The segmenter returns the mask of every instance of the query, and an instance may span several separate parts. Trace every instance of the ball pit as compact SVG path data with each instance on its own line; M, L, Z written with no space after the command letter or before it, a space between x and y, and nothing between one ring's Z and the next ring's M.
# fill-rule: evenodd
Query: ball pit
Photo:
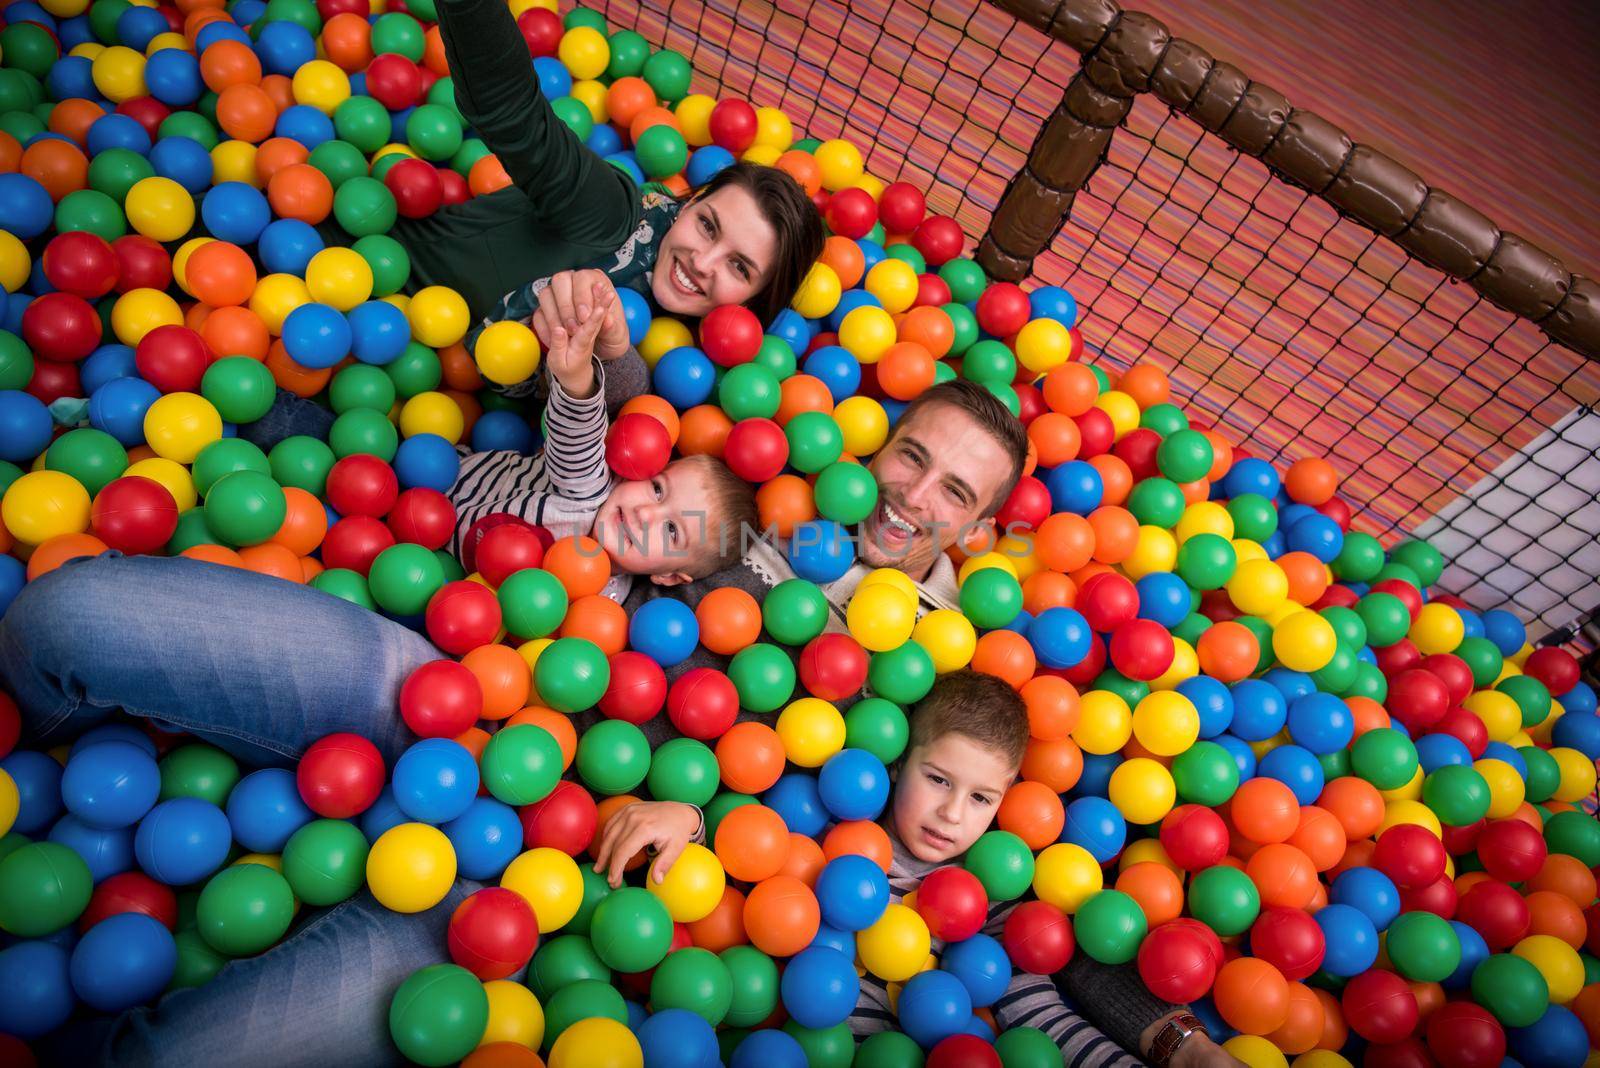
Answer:
M726 588L700 601L648 600L608 646L567 631L600 619L604 560L512 520L450 558L457 442L533 451L530 411L492 391L537 375L544 351L528 326L497 322L467 347L468 302L445 285L410 292L409 255L389 231L510 183L455 109L432 2L372 12L345 4L13 5L1 37L7 94L29 99L29 135L0 181L0 276L15 319L0 334L0 537L0 601L71 559L103 553L183 555L304 584L415 626L447 656L411 672L394 701L415 741L392 767L357 733L314 740L294 769L240 770L219 752L151 732L101 736L57 761L0 738L0 828L25 837L0 858L0 970L0 1032L30 1040L60 1025L79 1003L105 1014L147 1004L283 939L297 907L337 905L363 889L398 914L436 908L457 874L489 883L455 908L440 959L386 993L395 1046L418 1063L485 1062L507 1043L552 1065L704 1063L719 1058L718 1035L789 1017L730 1044L730 1064L848 1063L856 970L896 985L899 1028L861 1043L856 1064L1035 1064L1055 1054L1040 1032L968 1033L1013 968L1049 974L1077 953L1134 968L1154 993L1197 1005L1247 1063L1380 1063L1583 1064L1599 1018L1591 951L1600 832L1586 811L1600 739L1594 694L1561 648L1530 649L1515 614L1476 611L1435 587L1444 563L1424 541L1385 546L1350 524L1334 463L1306 457L1280 470L1185 417L1157 367L1096 364L1067 291L990 282L963 252L966 236L908 183L881 184L848 141L802 142L778 110L689 94L689 63L587 13L517 3L518 24L557 116L618 168L686 190L741 156L785 168L816 198L832 236L787 313L768 325L743 307L720 307L692 329L623 292L629 338L653 366L653 394L613 424L606 459L622 478L651 478L677 453L711 452L762 488L758 504L788 535L796 575L759 602ZM1026 418L1034 463L1000 511L1014 551L959 556L959 606L918 616L916 587L894 570L861 581L835 634L821 589L856 561L844 531L878 504L866 461L884 445L902 403L954 376L983 384ZM922 882L913 906L889 901L880 818L912 705L938 675L970 664L1013 681L1028 703L1032 741L991 833ZM609 892L584 855L632 792L704 807L709 845L687 847L662 880ZM338 418L327 440L292 438L264 453L235 435L267 414L276 388L325 400ZM57 430L47 404L83 394L89 426ZM663 713L684 737L652 751L639 727ZM990 905L1022 899L997 941L979 933ZM703 647L731 663L668 676ZM606 718L579 736L565 717L598 707ZM338 223L355 240L331 245L316 227Z

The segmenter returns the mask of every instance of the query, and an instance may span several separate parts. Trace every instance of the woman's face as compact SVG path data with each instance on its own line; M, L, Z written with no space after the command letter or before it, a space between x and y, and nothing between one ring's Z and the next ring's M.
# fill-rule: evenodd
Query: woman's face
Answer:
M777 234L751 194L741 187L727 186L684 207L662 241L651 279L652 292L659 306L666 312L683 317L702 317L721 305L743 305L765 287L776 250Z

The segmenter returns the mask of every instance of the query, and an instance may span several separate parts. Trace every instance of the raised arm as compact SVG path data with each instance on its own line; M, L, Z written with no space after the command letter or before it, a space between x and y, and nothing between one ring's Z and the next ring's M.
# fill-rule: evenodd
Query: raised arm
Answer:
M619 247L639 224L640 197L631 179L590 150L554 113L539 88L524 39L504 0L438 0L439 23L459 111L500 161L512 181L533 206L539 217L569 241L607 250Z

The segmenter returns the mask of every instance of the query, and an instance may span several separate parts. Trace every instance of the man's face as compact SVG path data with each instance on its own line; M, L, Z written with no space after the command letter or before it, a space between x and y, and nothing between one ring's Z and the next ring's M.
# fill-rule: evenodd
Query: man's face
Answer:
M1012 463L1002 446L974 417L952 404L929 404L901 421L868 467L879 487L879 506L860 525L859 559L873 567L897 567L916 581L925 578L937 554L954 544L967 528L991 516L996 494L1012 473Z

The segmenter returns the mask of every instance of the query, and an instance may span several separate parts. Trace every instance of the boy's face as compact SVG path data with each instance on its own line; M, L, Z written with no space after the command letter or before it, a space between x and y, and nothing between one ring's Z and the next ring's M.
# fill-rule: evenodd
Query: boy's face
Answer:
M942 862L960 856L990 827L1004 794L1016 777L1017 768L1004 756L963 734L948 733L910 751L897 777L892 809L895 830L912 854L924 862Z
M692 568L710 539L720 535L721 526L712 512L709 482L699 465L676 461L652 479L618 482L598 512L591 532L621 572L649 576L659 585L676 585L693 580Z

